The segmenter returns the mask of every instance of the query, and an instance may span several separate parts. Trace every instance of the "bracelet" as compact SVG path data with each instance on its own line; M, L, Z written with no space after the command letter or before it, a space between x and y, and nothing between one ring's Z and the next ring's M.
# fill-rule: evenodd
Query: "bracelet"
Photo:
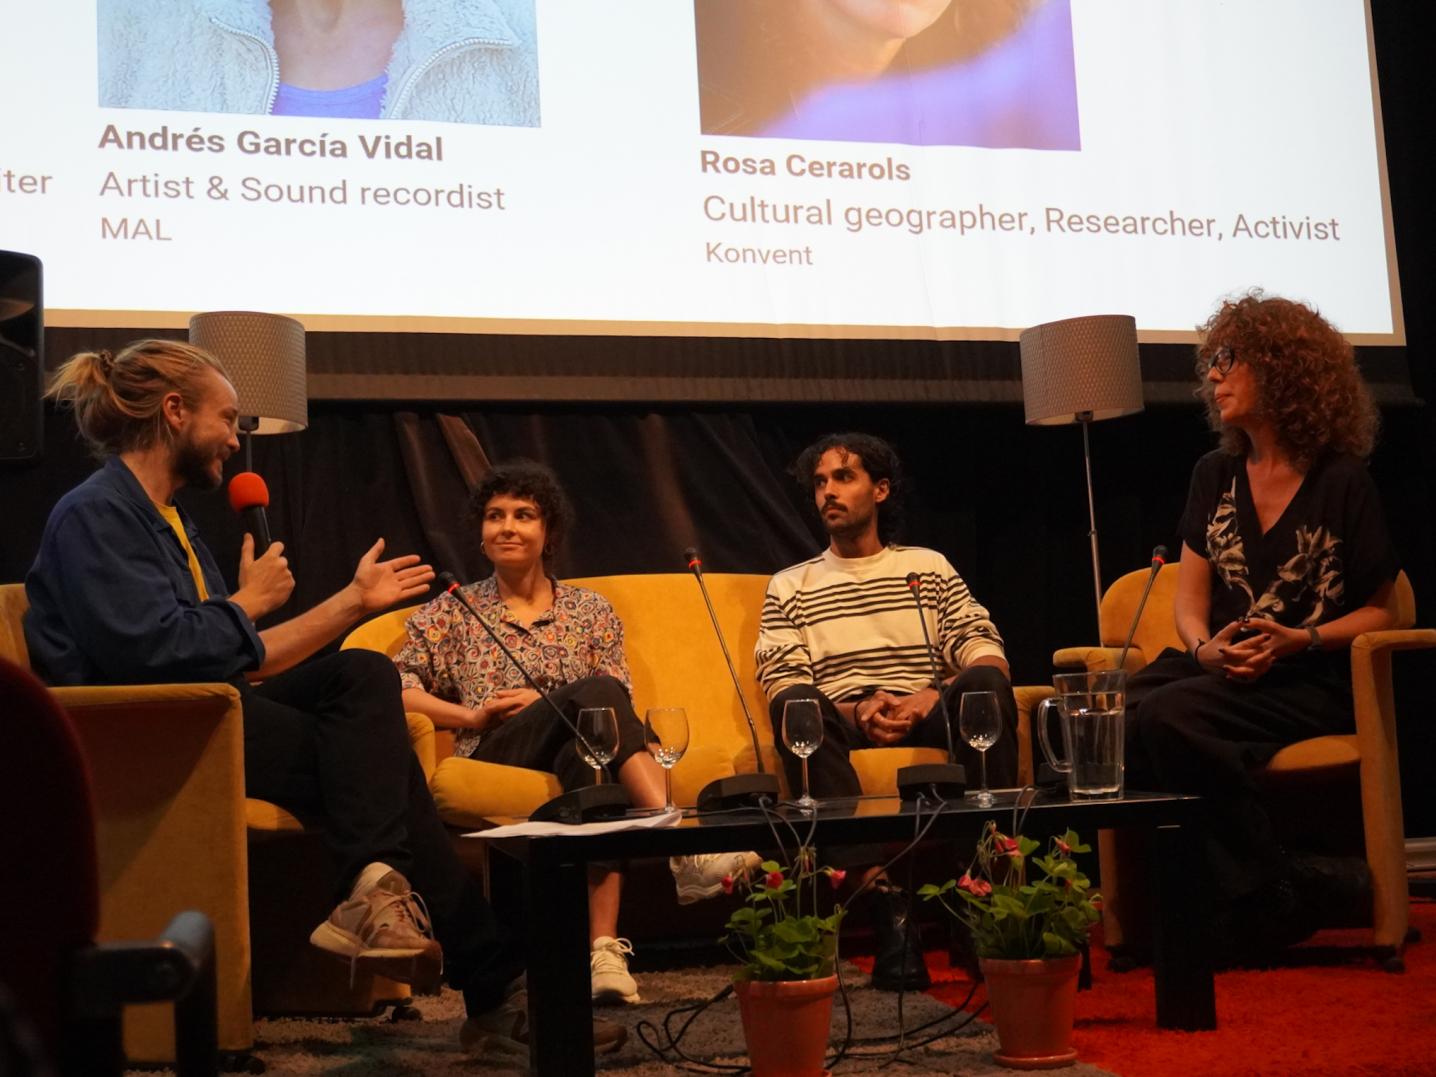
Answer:
M1190 653L1193 660L1200 664L1199 653L1201 647L1210 641L1203 639L1198 639L1196 643L1193 646Z
M1310 643L1307 650L1315 651L1319 651L1323 649L1323 642L1315 626L1307 626L1307 631L1310 637Z

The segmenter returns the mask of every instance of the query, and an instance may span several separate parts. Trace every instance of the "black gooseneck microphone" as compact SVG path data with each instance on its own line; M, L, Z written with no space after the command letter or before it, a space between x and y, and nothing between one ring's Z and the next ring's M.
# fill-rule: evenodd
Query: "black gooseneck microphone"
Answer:
M1116 669L1125 669L1125 660L1141 618L1152 587L1161 568L1165 565L1168 552L1164 545L1159 545L1153 549L1150 571L1140 600L1123 646Z
M531 821L553 821L565 823L579 823L622 816L631 803L626 790L617 783L603 783L568 791L539 806L529 817ZM445 593L455 598L492 640L559 720L567 727L590 758L597 758L592 745L504 643L496 631L481 615L461 589L461 584L451 572L441 572L437 578Z
M697 807L699 811L721 810L756 804L762 797L776 803L779 796L779 784L776 776L765 772L757 731L707 589L703 574L702 561L696 549L690 546L684 552L685 563L697 581L751 735L757 773L731 775L708 783L698 794Z
M921 578L915 571L906 575L906 584L915 602L932 673L932 684L938 695L938 702L947 742L948 762L944 764L918 764L900 768L897 774L897 784L903 800L916 800L919 795L931 795L941 799L959 799L965 794L965 767L956 763L950 716L947 706L937 657L928 629L920 592Z

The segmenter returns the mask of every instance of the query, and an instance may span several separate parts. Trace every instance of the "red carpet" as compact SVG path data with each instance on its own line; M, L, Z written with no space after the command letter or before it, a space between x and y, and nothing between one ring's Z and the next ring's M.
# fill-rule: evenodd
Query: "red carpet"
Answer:
M1369 931L1322 931L1278 968L1221 972L1216 975L1217 1030L1203 1033L1168 1032L1156 1028L1152 975L1149 969L1119 975L1109 972L1099 933L1093 937L1094 989L1078 994L1074 1042L1082 1060L1126 1077L1165 1077L1184 1074L1235 1075L1341 1074L1404 1077L1436 1074L1436 901L1414 899L1411 919L1424 938L1407 949L1405 974L1389 974L1359 948L1369 940ZM928 955L936 983L930 994L955 1006L962 1001L971 985L960 971L949 970L945 953Z

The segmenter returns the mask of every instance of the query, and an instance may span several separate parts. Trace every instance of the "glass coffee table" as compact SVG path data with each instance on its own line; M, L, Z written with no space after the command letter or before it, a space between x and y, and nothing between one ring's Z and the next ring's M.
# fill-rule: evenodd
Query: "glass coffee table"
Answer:
M604 833L486 839L481 833L465 840L483 840L521 864L529 935L527 942L531 1064L539 1074L571 1075L594 1072L591 1036L577 1034L592 1022L588 953L587 870L589 863L775 847L771 820L759 809L699 815L688 811L676 826ZM1205 817L1198 797L1130 792L1116 800L1073 802L1064 793L1039 793L1025 816L1021 832L1037 839L1073 828L1089 839L1100 829L1138 828L1151 834L1156 1022L1159 1027L1186 1030L1215 1029L1215 999L1210 953L1204 839ZM781 805L775 810L820 848L908 842L934 812L891 796L823 800L814 815ZM926 841L975 841L989 817L1005 831L1012 829L1017 790L997 791L994 805L980 808L967 799L944 804L926 835ZM792 848L791 831L778 823L785 847ZM496 826L523 821L495 817Z

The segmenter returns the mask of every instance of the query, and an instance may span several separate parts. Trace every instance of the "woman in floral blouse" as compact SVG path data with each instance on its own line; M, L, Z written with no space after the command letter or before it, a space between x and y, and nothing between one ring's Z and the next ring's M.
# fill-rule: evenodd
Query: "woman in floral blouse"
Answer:
M636 807L661 807L665 801L662 771L646 750L642 723L633 710L621 622L606 599L592 591L559 583L546 572L546 563L570 528L573 511L553 472L533 462L516 461L495 467L470 495L468 516L477 526L484 554L494 566L494 574L464 588L467 597L552 700L575 721L581 707L612 707L618 716L620 745L610 767ZM554 772L567 790L594 782L594 772L576 750L574 737L455 598L445 594L416 611L407 622L408 641L394 660L400 669L406 708L428 715L437 726L455 730L455 753L475 759ZM593 992L596 1001L638 1001L637 986L627 970L628 941L616 938L622 875L613 868L595 868L590 873L590 921Z
M1309 935L1323 921L1361 909L1370 885L1363 861L1289 853L1279 847L1251 773L1288 743L1353 729L1349 647L1359 634L1392 626L1387 605L1399 567L1375 487L1363 462L1372 449L1379 418L1346 340L1313 310L1299 303L1255 293L1225 303L1202 329L1198 392L1221 446L1197 461L1179 531L1183 542L1175 603L1176 627L1188 650L1166 650L1128 686L1128 786L1200 794L1211 804L1211 868L1236 945L1247 951L1276 949Z

